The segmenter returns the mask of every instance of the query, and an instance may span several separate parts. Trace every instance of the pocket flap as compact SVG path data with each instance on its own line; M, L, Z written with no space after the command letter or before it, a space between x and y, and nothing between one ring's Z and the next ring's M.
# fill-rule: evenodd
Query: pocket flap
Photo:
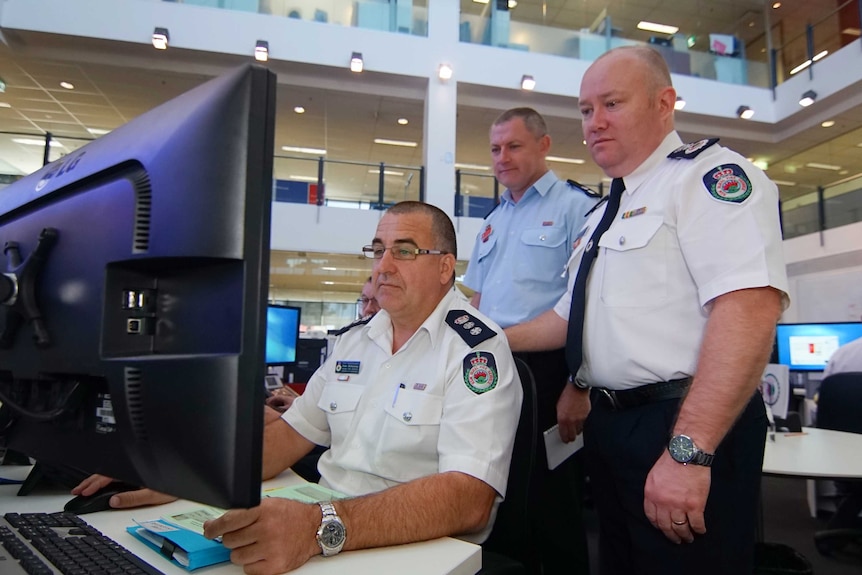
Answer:
M598 245L616 251L624 251L641 248L648 244L651 239L661 227L664 219L660 216L640 215L617 224L610 230L602 235Z
M328 413L337 413L350 412L355 410L365 388L357 385L340 383L327 383L324 387L320 398L317 405L320 409Z
M521 240L524 244L532 246L557 247L566 242L566 233L564 229L560 227L549 227L535 227L524 230L521 235Z
M425 392L406 389L400 389L397 396L392 404L386 404L386 412L406 425L439 425L442 414L442 397L430 395Z

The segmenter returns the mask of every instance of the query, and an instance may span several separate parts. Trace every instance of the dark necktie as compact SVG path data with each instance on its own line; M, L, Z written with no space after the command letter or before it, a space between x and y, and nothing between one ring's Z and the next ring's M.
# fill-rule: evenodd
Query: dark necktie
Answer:
M604 213L598 225L591 235L580 262L572 292L571 306L569 315L566 348L566 357L570 372L574 378L581 365L583 357L583 329L585 316L586 296L586 286L590 270L598 254L600 237L608 230L618 211L622 194L625 189L625 185L622 178L615 178L612 182L607 205Z

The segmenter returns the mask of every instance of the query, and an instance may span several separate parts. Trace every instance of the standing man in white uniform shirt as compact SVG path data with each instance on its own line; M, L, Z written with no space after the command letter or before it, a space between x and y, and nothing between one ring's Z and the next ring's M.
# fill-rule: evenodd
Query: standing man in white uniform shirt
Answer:
M566 290L565 266L572 252L572 244L585 219L598 200L598 195L576 184L562 181L548 168L546 158L552 145L545 119L534 109L523 107L505 110L490 127L490 148L495 176L506 188L494 210L486 217L475 243L464 281L465 285L476 292L471 300L472 304L504 328L533 319L551 308ZM509 553L533 571L546 575L587 573L589 569L587 541L581 518L583 467L579 453L552 470L548 469L544 443L540 437L531 485L539 495L537 511L530 515L535 519L534 531L549 530L556 534L554 538L543 538L536 549L526 549L521 541L508 542ZM532 370L537 386L539 428L542 432L556 424L579 431L588 412L587 393L566 385L568 374L562 345L556 350L517 354Z
M675 94L665 62L657 52L644 46L613 49L596 60L584 74L579 101L585 137L593 159L614 180L609 201L588 218L569 266L570 288L554 309L531 322L505 330L514 350L552 348L567 338L567 355L576 385L592 387L592 409L585 425L585 453L600 524L600 573L654 574L751 573L754 567L755 528L766 423L764 406L756 390L770 352L776 321L789 300L779 224L777 187L746 159L708 139L685 147L673 127ZM584 265L598 253L591 270Z
M845 344L837 349L830 358L827 363L823 373L824 378L832 374L847 372L862 372L862 337Z
M231 561L258 575L272 575L295 569L316 555L331 556L341 551L401 544L452 535L479 543L487 537L493 525L494 509L505 493L522 392L511 352L497 325L473 308L453 289L457 242L451 220L439 208L418 202L402 202L389 209L380 220L374 240L362 251L374 260L372 278L381 310L367 323L359 324L339 337L329 358L310 380L305 391L283 415L267 408L263 452L263 478L268 479L282 472L318 444L330 447L320 459L321 483L351 497L320 505L270 497L249 510L232 510L204 526L207 538L219 537L232 550ZM144 489L120 494L114 508L166 501L164 496ZM105 483L99 476L77 491L87 493Z

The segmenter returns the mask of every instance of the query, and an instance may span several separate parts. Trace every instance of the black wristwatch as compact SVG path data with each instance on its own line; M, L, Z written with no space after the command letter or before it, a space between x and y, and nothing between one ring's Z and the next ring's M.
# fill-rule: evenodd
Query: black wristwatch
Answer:
M680 434L672 437L669 442L667 449L673 459L682 464L692 464L710 467L711 466L715 455L707 453L699 449L690 436Z
M589 385L579 380L574 376L570 374L568 378L568 383L571 384L577 388L583 390L589 389Z

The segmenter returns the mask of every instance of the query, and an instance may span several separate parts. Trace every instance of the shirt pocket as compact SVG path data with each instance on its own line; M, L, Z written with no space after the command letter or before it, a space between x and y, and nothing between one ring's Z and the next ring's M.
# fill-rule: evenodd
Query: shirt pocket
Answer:
M325 384L316 406L326 414L334 444L336 437L343 438L348 432L362 394L365 388L357 385L333 382Z
M512 274L515 279L523 279L545 281L560 274L567 263L571 249L567 244L567 234L565 229L561 227L544 226L529 228L523 231L520 236L520 248L512 267Z
M443 398L426 392L400 388L393 402L386 404L385 409L387 413L383 437L384 445L380 446L387 452L397 452L407 455L411 459L433 453L435 460L442 414Z
M667 296L667 269L666 240L662 216L641 215L617 223L600 238L599 246L606 249L600 253L595 265L600 268L601 280L600 292L603 303L608 306L647 307L663 302Z

